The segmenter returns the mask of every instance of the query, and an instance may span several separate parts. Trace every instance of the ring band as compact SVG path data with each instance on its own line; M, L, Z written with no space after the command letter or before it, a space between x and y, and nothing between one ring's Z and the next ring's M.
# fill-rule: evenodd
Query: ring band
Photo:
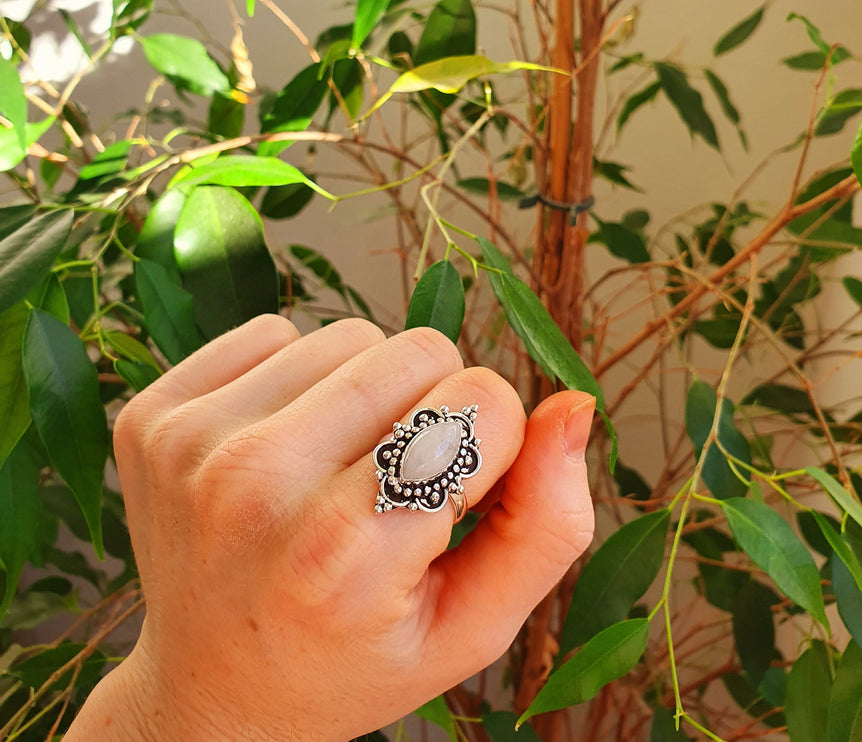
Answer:
M467 504L466 497L459 491L449 492L448 497L454 508L455 519L453 525L458 523L465 517L467 510Z
M475 475L483 463L478 448L481 442L474 434L474 425L478 412L478 405L471 405L454 414L444 405L438 409L424 408L414 411L408 424L394 423L392 437L375 448L372 455L377 469L378 489L374 510L379 514L398 508L436 512L445 507L447 500L452 500L456 523L464 517L467 507L462 479Z

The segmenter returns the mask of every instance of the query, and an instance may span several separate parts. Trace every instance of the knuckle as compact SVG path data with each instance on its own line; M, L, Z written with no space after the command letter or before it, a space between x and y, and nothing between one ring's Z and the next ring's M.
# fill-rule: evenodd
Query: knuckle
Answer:
M439 331L428 327L419 327L404 331L398 336L401 341L409 344L429 361L450 373L455 372L463 368L463 361L455 344Z
M363 318L346 318L333 323L326 327L332 332L340 333L352 341L358 341L362 345L371 345L382 341L386 339L385 333L375 324Z
M146 418L146 411L141 400L141 395L137 395L130 400L121 410L114 423L113 434L115 446L119 448L129 448L143 433L142 429Z
M508 419L525 421L525 416L523 404L516 390L500 375L486 367L472 367L464 370L457 378L458 384L463 384L475 390L474 396L478 398L486 398L492 401L494 408Z
M168 482L184 477L194 470L205 454L210 437L205 424L205 418L193 403L188 403L162 413L150 424L141 439L141 447L143 455L153 469Z
M251 331L257 333L263 333L276 336L280 335L289 340L298 337L299 333L294 324L286 318L277 314L268 313L256 316L247 322L245 326Z

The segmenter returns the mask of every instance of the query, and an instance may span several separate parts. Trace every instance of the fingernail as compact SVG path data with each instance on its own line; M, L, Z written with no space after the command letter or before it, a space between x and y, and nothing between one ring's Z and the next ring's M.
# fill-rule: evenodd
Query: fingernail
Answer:
M571 409L565 422L564 435L564 450L569 457L576 460L583 460L591 429L596 403L595 397L588 395Z

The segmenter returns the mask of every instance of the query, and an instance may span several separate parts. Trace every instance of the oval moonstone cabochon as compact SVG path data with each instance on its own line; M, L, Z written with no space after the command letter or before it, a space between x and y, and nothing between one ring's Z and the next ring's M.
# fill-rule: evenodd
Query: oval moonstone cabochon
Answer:
M402 480L413 482L430 479L444 472L456 457L460 447L462 427L458 421L449 420L431 425L417 434L405 449L402 461L401 476Z

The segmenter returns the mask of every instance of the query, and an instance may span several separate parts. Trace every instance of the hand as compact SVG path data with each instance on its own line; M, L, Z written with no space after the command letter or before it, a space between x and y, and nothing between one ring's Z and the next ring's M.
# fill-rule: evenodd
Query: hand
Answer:
M140 640L129 658L97 687L66 739L79 740L347 740L386 725L490 664L505 651L527 615L589 544L594 524L583 456L595 406L591 395L565 391L544 401L526 423L518 395L502 378L485 368L464 368L455 346L434 330L416 329L386 339L378 328L360 319L337 322L302 338L287 319L265 315L208 344L132 400L116 421L115 448L131 534L148 608ZM379 515L372 513L378 484L370 451L418 406L453 408L478 404L476 435L481 439L482 469L464 483L470 506L486 495L487 514L457 549L446 551L454 518L451 505L434 514L399 509Z

